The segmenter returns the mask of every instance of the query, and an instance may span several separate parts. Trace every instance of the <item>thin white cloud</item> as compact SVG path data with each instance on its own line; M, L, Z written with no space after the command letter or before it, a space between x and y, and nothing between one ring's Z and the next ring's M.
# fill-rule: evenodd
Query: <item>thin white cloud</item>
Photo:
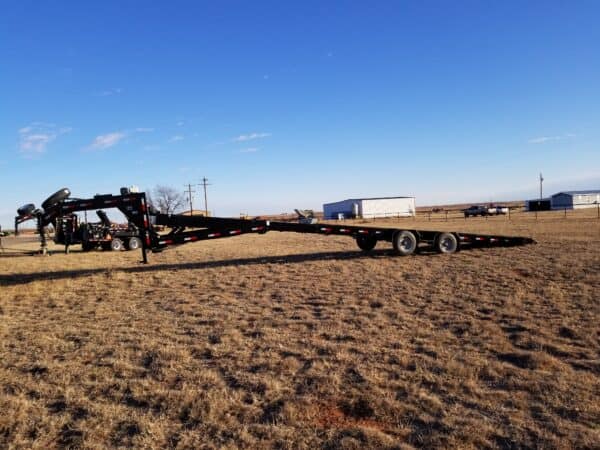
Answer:
M121 88L112 88L97 93L96 95L99 96L108 96L121 94L123 91L123 89Z
M185 123L185 121L179 121L175 124L179 127L182 127Z
M550 142L554 142L564 140L575 137L577 135L570 133L566 133L566 134L555 136L544 136L533 138L528 140L528 143L533 144L541 144Z
M69 127L59 127L55 124L40 122L34 122L24 127L23 127L18 130L19 136L19 149L22 155L29 158L31 157L38 156L46 152L47 146L59 136L69 132L73 129Z
M139 127L134 129L136 130L134 131L139 132L152 132L156 129L149 127Z
M122 132L114 132L103 135L100 135L96 137L92 143L88 147L88 149L93 150L103 150L114 146L119 143L122 139L126 137L126 134Z
M239 150L240 153L253 153L259 151L259 149L255 147L249 147L251 148L247 148Z
M184 140L184 136L180 135L175 135L169 139L169 142L175 142L179 141Z
M252 133L245 135L241 135L233 139L234 142L244 142L252 140L259 139L271 136L271 133Z

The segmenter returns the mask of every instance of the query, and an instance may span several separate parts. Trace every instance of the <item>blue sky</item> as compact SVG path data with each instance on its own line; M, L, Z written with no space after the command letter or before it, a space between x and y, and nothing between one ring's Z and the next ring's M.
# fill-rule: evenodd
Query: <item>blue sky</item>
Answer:
M135 184L146 190L162 183L183 190L183 184L209 177L209 208L221 215L276 213L299 207L318 209L323 202L362 196L415 195L418 204L519 199L536 195L538 172L543 171L548 191L600 187L600 113L600 2L487 2L483 1L279 2L138 2L105 0L99 3L3 1L0 25L0 225L10 227L17 207L28 202L38 203L55 190L68 186L77 197L118 192L119 186Z

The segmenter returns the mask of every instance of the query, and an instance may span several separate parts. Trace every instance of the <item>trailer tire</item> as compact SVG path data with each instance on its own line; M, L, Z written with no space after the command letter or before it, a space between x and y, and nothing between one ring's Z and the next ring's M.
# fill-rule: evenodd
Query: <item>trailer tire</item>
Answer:
M131 237L128 241L127 246L127 250L137 250L141 248L142 244L142 242L139 237Z
M44 210L64 200L69 197L71 193L68 188L63 188L53 194L46 199L41 205Z
M94 249L95 245L92 244L88 242L83 242L82 245L82 251L84 252L88 252Z
M360 235L356 237L356 241L358 246L362 251L367 252L373 250L377 243L377 239L375 237L367 235Z
M110 249L114 251L120 251L124 249L124 245L122 240L118 238L115 238L111 240L110 245Z
M394 235L392 239L392 243L394 251L397 255L403 256L407 256L413 254L416 250L418 245L418 241L414 233L410 231L402 230L404 231L397 231Z
M459 247L459 243L458 238L453 233L444 232L437 235L435 241L435 247L436 251L440 253L447 254L455 253Z
M33 213L35 209L35 205L33 204L28 204L21 206L17 211L18 215L21 216L27 216Z

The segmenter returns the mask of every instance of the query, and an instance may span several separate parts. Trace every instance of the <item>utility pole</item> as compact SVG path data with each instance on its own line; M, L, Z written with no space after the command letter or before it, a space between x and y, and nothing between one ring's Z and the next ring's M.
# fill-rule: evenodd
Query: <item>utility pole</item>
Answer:
M193 189L192 191L192 186L196 186L189 183L186 185L183 186L187 186L187 190L183 192L187 193L190 207L190 216L192 216L193 212L193 205L192 201L193 197L192 194L196 192Z
M544 179L541 172L540 173L539 177L540 187L540 200L544 199L543 198L543 186L542 186Z
M207 217L208 215L207 196L207 186L211 185L206 177L203 177L201 186L202 185L203 186L205 203L205 213Z

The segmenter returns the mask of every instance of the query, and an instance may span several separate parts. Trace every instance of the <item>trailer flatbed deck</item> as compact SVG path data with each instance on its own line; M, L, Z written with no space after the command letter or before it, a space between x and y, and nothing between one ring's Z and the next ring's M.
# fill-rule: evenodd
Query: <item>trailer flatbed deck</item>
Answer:
M326 235L347 236L353 238L361 250L367 252L373 249L379 241L391 242L395 255L406 256L422 250L427 250L450 254L462 249L478 247L504 247L525 245L536 243L531 237L497 235L369 226L343 225L324 223L309 224L258 219L243 219L161 214L148 207L145 194L121 189L121 195L99 195L89 199L69 199L70 191L65 188L52 195L42 203L44 210L38 210L36 215L43 253L46 245L43 228L50 224L56 225L57 220L64 215L76 212L101 208L118 208L139 231L143 261L147 264L147 251L159 252L170 246L184 244L197 241L230 237L251 233L263 234L271 231ZM171 230L166 233L160 233L157 226L167 227ZM70 241L67 235L62 243L68 246Z

